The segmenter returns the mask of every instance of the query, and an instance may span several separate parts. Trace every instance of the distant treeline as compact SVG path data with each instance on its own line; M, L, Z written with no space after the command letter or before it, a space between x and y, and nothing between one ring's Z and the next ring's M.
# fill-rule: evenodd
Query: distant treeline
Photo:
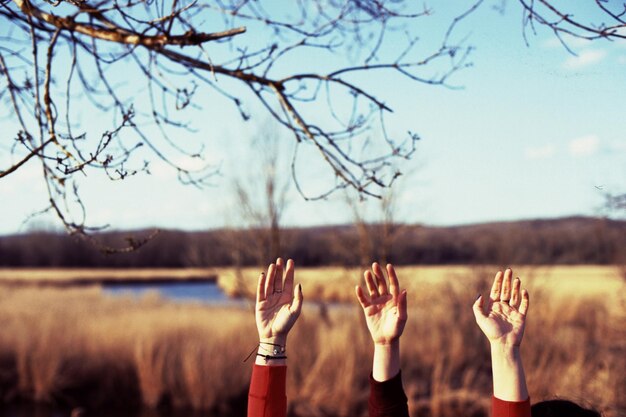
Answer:
M381 224L293 228L280 230L281 255L293 258L300 266L339 265L352 266L362 264L367 259L393 262L397 264L609 264L626 262L626 221L578 217L560 219L507 222L448 227L433 227L417 225L385 225ZM162 231L142 247L131 253L103 254L98 245L84 239L63 234L41 232L0 237L0 267L191 267L266 264L270 257L267 230L236 230L222 229L202 232ZM152 231L107 232L93 237L102 245L122 247L127 239L139 240Z

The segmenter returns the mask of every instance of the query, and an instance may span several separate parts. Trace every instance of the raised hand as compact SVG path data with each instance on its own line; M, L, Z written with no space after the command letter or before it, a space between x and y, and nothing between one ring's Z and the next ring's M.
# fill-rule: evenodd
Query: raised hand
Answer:
M276 264L271 264L266 273L261 273L258 281L255 314L258 333L261 342L269 342L284 346L288 333L300 315L303 300L302 289L299 283L294 291L294 264L293 260L288 260L285 268L282 258L278 258Z
M527 312L529 305L529 296L526 289L520 291L521 283L519 277L512 281L512 269L507 269L504 274L500 271L496 274L486 307L481 294L474 304L473 309L477 324L492 344L496 343L508 346L520 346L523 337Z
M489 340L491 347L491 356L494 396L500 400L509 401L526 401L528 397L528 391L521 357L520 346L523 337L529 303L529 296L526 290L520 291L521 283L519 277L512 281L512 269L507 269L504 274L500 271L496 274L486 307L481 294L473 305L473 309L477 324Z
M388 264L386 268L389 281L388 286L382 269L378 263L373 263L372 270L364 272L364 278L369 295L367 297L360 285L355 287L356 295L363 310L370 333L375 345L387 345L397 340L401 336L407 320L407 294L406 290L401 291L396 273L392 265Z

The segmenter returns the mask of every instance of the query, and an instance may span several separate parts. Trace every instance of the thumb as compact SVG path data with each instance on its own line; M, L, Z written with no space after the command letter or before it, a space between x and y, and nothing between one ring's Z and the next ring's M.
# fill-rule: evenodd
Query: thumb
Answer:
M301 311L303 301L303 297L302 288L301 284L298 284L294 290L294 298L290 308L290 311L299 315Z
M486 315L483 310L483 296L479 295L473 305L473 310L475 317L476 321L478 322L484 318L486 318Z
M362 308L364 309L370 305L369 301L368 301L363 292L363 291L359 285L355 286L355 292L358 300Z
M403 290L398 298L398 306L399 318L402 320L407 320L408 317L407 312L407 291Z

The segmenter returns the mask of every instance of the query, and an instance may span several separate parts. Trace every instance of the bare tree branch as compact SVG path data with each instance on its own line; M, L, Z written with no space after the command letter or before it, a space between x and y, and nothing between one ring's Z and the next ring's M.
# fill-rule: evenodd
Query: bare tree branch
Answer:
M15 3L23 13L54 26L59 30L65 30L71 32L76 32L94 38L123 44L136 45L141 45L147 47L163 46L170 45L183 46L198 45L210 41L214 41L242 34L246 31L246 27L240 27L213 33L201 33L189 32L182 35L171 35L145 36L141 34L128 32L116 26L109 22L110 29L93 25L86 25L75 22L73 19L59 17L52 14L46 13L33 6L29 0L14 0ZM96 10L81 7L81 10L96 14L100 13ZM166 17L157 19L158 21L169 20L173 19L176 15L171 15Z
M210 101L222 97L235 107L245 122L251 117L257 102L290 134L297 146L292 158L292 173L297 190L307 199L323 198L338 189L351 188L363 196L380 197L400 173L394 164L412 156L418 136L412 133L406 138L393 138L385 125L385 114L391 113L394 106L362 80L365 73L390 79L405 78L413 82L453 88L449 79L469 64L470 47L454 39L458 25L484 2L478 0L442 29L440 42L424 42L418 53L417 20L430 18L434 10L408 2L310 0L279 7L267 0L221 0L210 2L170 0L90 1L77 0L0 0L0 74L7 94L0 98L10 103L12 128L19 130L10 157L0 155L0 179L21 170L29 160L39 159L50 202L49 212L55 213L71 233L85 233L92 229L78 189L82 178L99 169L112 180L122 180L139 173L149 173L154 159L174 169L182 183L204 188L220 167L205 163L193 170L179 160L204 161L205 143L196 146L180 139L195 133L188 116ZM326 191L311 193L295 170L299 147L314 149L335 180ZM111 124L106 130L97 132L78 115ZM315 62L301 62L301 53L316 54ZM231 88L232 81L245 88Z
M579 38L591 40L600 39L614 40L619 39L626 39L626 3L618 1L594 0L598 19L594 22L584 16L588 14L586 8L590 7L586 2L583 8L578 8L583 4L574 2L557 8L554 0L519 0L524 12L524 22L525 28L533 28L534 23L545 26L552 30L561 42L568 47L561 35L564 34Z

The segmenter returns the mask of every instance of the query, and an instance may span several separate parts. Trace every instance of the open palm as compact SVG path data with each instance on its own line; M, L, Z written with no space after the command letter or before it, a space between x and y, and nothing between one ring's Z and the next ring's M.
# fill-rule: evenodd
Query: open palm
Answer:
M369 331L375 344L388 344L400 337L402 333L407 320L407 291L400 292L398 280L393 265L387 265L389 281L388 287L382 269L376 262L372 266L373 275L369 270L364 273L365 282L369 293L368 298L360 286L356 286L356 295L363 309Z
M279 338L285 338L300 315L302 304L302 291L299 284L294 293L294 264L292 260L288 261L283 275L284 266L283 261L279 258L276 263L269 266L267 275L261 274L258 282L255 314L258 333L261 340Z
M504 274L500 271L496 274L487 305L484 306L482 294L475 302L473 308L477 323L490 342L496 342L511 346L520 346L523 337L527 312L529 304L529 298L528 293L525 289L520 292L521 282L518 277L512 282L512 269L507 269Z

